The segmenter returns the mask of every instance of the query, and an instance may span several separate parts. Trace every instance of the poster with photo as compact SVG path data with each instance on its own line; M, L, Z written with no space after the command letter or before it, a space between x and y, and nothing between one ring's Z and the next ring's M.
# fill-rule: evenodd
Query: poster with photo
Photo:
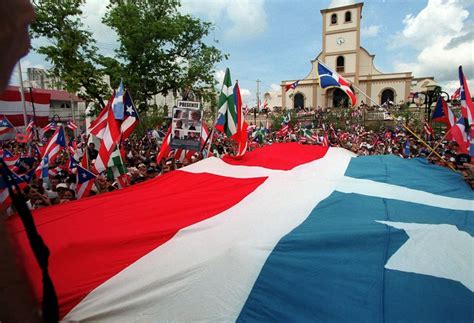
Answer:
M178 148L198 151L200 147L202 124L202 112L200 109L200 103L191 101L178 101L172 112L172 122L170 148Z

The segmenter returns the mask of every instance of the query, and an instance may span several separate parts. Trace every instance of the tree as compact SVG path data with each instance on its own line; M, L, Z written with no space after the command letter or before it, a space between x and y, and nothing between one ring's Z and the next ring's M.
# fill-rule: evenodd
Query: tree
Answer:
M107 84L103 81L104 75L104 70L100 68L103 57L99 54L93 38L91 32L84 30L80 17L82 11L80 7L85 0L70 0L66 1L48 0L34 1L36 13L36 19L31 28L31 38L45 37L51 44L40 46L34 49L39 53L45 55L47 60L52 64L52 68L48 71L50 75L59 78L63 83L66 90L73 93L79 92L79 96L88 101L93 101L103 107L104 103L102 98L110 92Z
M118 33L120 45L116 52L116 57L122 69L122 76L124 83L129 87L140 110L148 110L148 101L156 94L166 95L170 92L177 92L188 93L191 89L197 97L210 97L210 93L214 91L215 81L213 72L215 64L225 57L217 48L205 44L203 39L207 36L212 28L211 24L178 12L180 1L174 0L111 0L103 22Z

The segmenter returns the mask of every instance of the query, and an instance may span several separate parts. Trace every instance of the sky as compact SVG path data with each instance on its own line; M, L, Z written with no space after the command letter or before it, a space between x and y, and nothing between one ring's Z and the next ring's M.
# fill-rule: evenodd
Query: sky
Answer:
M256 102L256 80L260 80L260 98L267 91L280 91L280 81L302 79L310 72L312 60L320 53L322 44L322 28L321 9L356 3L352 0L182 0L181 11L214 24L213 30L206 40L207 44L213 44L223 52L230 55L229 59L217 64L215 74L217 80L222 83L226 67L230 68L232 80L238 80L244 102L251 106ZM474 92L474 0L366 0L363 7L361 25L361 46L375 56L374 65L383 72L413 72L414 77L434 76L436 81L450 94L459 86L457 66L462 64L472 92ZM114 32L100 22L105 11L108 0L85 0L83 22L93 33L102 54L113 56L117 45L117 38ZM45 58L32 51L22 61L23 72L28 67L49 67ZM13 76L11 83L18 83L18 76Z

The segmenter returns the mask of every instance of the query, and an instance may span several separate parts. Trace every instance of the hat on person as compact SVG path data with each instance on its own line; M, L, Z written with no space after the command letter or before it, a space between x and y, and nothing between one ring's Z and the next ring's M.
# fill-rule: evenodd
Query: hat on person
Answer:
M56 189L58 189L62 188L67 190L68 189L69 189L67 185L68 184L62 183L60 183L56 185Z

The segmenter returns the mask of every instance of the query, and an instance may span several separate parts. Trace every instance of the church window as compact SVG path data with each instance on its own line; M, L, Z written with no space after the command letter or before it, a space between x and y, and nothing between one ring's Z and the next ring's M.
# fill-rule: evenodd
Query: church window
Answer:
M393 104L394 100L394 91L391 89L384 89L381 95L381 104L387 103L388 101L393 102L390 104Z
M304 98L303 94L299 93L298 93L294 95L294 109L298 111L302 109L304 109L305 105Z
M343 56L338 56L336 62L336 71L339 72L344 72L345 70L345 60Z
M331 24L337 24L337 14L332 14L331 17Z
M351 22L351 12L349 11L348 10L345 14L345 22Z

